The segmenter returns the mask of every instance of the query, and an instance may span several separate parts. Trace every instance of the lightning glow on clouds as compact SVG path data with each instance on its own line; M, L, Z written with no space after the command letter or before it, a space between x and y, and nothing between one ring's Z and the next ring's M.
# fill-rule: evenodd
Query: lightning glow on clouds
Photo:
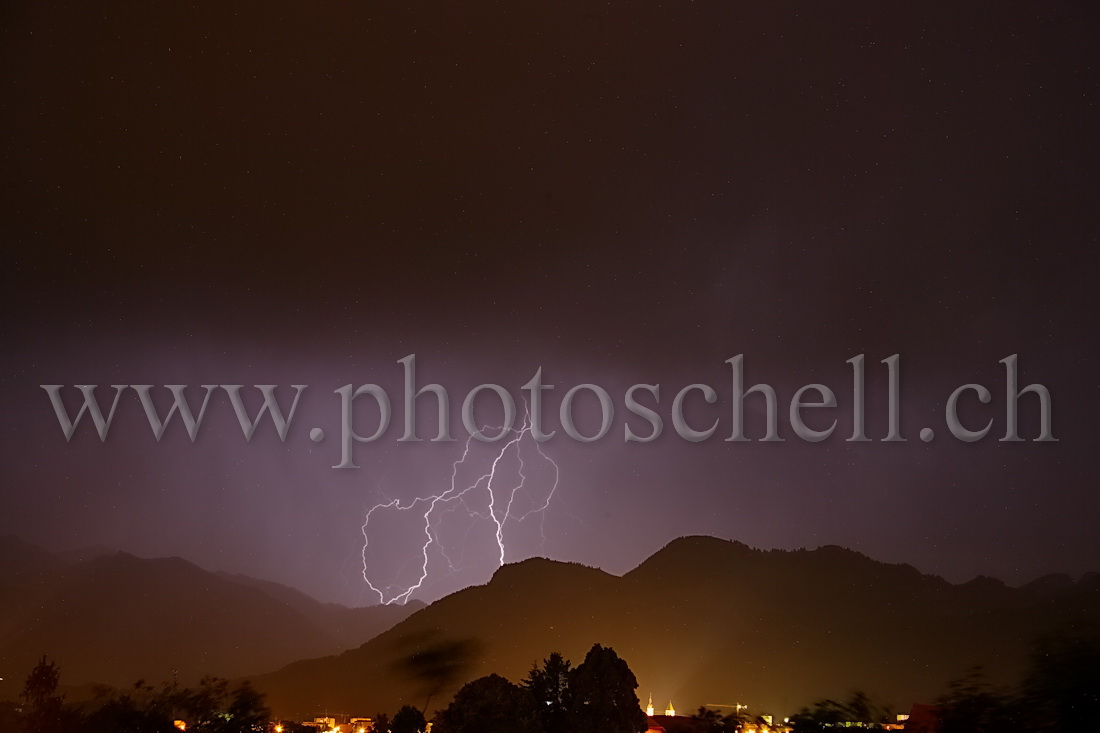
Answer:
M532 435L530 414L526 412L522 427L506 430L511 434L491 456L483 472L471 481L459 481L460 468L479 460L471 455L472 436L467 439L462 456L453 462L448 488L443 492L413 499L403 504L397 499L375 505L367 511L362 527L363 541L363 579L383 604L405 604L429 577L430 556L434 548L444 560L449 571L457 572L462 564L451 557L440 538L440 529L445 522L463 520L469 521L464 538L480 526L488 531L496 547L494 562L498 568L505 563L507 554L506 527L537 517L540 537L545 542L543 520L558 487L560 472L558 465L548 456ZM422 517L424 540L414 561L420 564L415 581L406 585L381 580L373 571L367 554L372 540L371 523L391 520L404 513ZM527 468L521 450L524 443L531 445L553 474L544 497L539 498L536 492L529 492ZM514 477L501 466L511 457L517 462ZM476 502L484 503L484 507L472 506ZM517 502L525 493L526 501Z

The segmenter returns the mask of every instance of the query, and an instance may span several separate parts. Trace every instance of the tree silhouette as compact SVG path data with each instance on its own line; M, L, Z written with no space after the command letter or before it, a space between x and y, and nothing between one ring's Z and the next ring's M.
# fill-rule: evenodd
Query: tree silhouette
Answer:
M636 678L625 661L610 648L595 644L586 655L584 662L572 672L570 682L572 729L578 733L637 733L647 728L647 719L635 692L638 685Z
M395 714L390 724L390 729L391 733L423 733L426 728L426 719L422 712L416 707L409 705L405 705Z
M105 689L97 693L98 707L86 713L80 733L171 733L176 730L172 722L187 693L172 685L166 685L159 692L139 681L128 690L120 691Z
M942 733L990 733L1013 730L1017 706L1009 694L993 688L986 680L981 667L975 667L963 678L949 682L949 691L937 701L938 716Z
M241 733L265 730L266 724L270 717L271 713L265 702L265 697L251 686L246 680L233 691L231 701L227 709L228 717L225 725L220 730L226 733Z
M264 703L264 696L253 689L248 682L244 682L230 692L228 680L208 677L202 680L197 691L184 691L181 696L181 705L193 722L188 729L213 733L250 733L254 731L263 731L270 716L270 711Z
M447 708L439 713L436 720L440 733L481 733L486 730L495 733L539 733L541 726L535 699L527 689L513 684L499 675L491 674L464 685Z
M142 704L131 695L121 695L109 699L98 708L87 715L83 726L79 729L84 733L172 733L176 730L171 717L155 707Z
M23 729L24 733L58 733L74 731L81 733L178 733L173 721L178 718L187 721L189 730L210 733L262 733L267 730L270 713L263 696L246 681L231 689L227 680L209 677L202 680L198 689L179 688L175 683L163 685L159 690L140 680L127 690L99 689L94 702L78 707L66 705L56 693L60 678L58 666L43 657L28 676L21 696L24 702ZM0 731L7 733L13 726L1 725Z
M26 705L25 718L25 730L29 733L55 733L64 729L64 719L62 699L56 695L61 672L55 663L47 661L47 657L44 655L25 680L24 688L20 696Z
M736 712L723 716L720 712L704 706L699 708L697 712L690 717L697 725L696 730L714 733L735 733L742 728L747 719Z
M1000 690L989 685L978 667L966 677L950 683L949 691L937 701L937 716L943 733L1075 733L1100 729L1100 633L1091 629L1068 636L1063 635L1042 638L1034 642L1028 669L1022 683L1016 691Z
M571 663L558 652L553 652L543 663L541 669L537 664L533 666L526 679L520 684L530 692L537 704L543 729L547 733L566 733L570 727L568 718L571 707L570 685Z
M797 715L792 718L793 730L797 733L814 733L849 724L859 724L863 727L873 727L885 721L890 715L889 710L873 703L867 694L861 691L855 691L847 703L843 703L828 698L815 703L813 709L804 709Z

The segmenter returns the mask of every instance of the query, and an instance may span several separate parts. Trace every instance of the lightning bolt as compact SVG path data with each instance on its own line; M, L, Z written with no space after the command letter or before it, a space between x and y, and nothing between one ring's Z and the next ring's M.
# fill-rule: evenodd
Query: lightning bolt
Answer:
M464 510L467 517L491 521L498 551L497 567L504 565L506 556L505 528L509 522L521 523L533 516L538 516L540 538L545 542L545 514L558 488L561 473L558 464L546 454L531 433L532 424L529 411L525 410L523 425L519 428L508 428L509 436L489 463L486 471L471 483L463 484L458 481L459 469L470 457L473 436L468 436L462 456L453 462L449 485L442 493L416 498L405 504L396 499L377 504L367 511L362 527L363 541L363 579L383 604L404 604L428 577L429 555L433 545L452 571L460 569L444 549L438 535L438 528L446 515ZM376 586L369 576L367 553L370 542L369 526L373 518L384 512L420 512L423 519L424 542L420 549L420 563L419 577L412 585L387 593L390 587ZM521 513L513 509L517 497L527 486L526 465L520 450L523 441L532 444L543 461L553 468L553 481L544 501ZM498 473L501 463L509 453L513 453L518 464L518 480L508 488L500 488L501 478ZM483 491L488 501L487 512L476 511L466 503L467 496ZM467 537L475 525L471 523L466 532Z

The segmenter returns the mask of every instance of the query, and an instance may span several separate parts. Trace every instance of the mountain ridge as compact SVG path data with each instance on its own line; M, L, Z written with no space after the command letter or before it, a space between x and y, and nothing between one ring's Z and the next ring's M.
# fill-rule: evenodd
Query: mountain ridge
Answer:
M1100 620L1100 574L1046 576L1015 588L983 575L957 585L906 564L884 563L836 545L794 550L760 550L736 541L700 536L676 538L620 577L590 566L535 557L499 567L486 584L470 586L433 603L351 608L316 600L289 586L236 574L210 572L180 557L142 558L123 552L81 552L73 562L16 538L0 538L0 662L4 669L27 669L44 651L60 662L67 685L94 681L126 686L139 678L155 681L211 674L229 677L249 675L281 714L304 717L325 709L395 709L400 703L425 704L417 682L401 676L401 658L434 645L461 650L465 670L452 686L493 671L515 680L553 650L579 662L593 642L612 646L633 666L644 691L671 698L683 709L732 695L787 714L819 697L838 697L859 686L901 707L934 694L974 664L985 663L993 678L1009 677L1022 666L1029 640L1074 622Z
M593 642L611 646L632 665L643 691L675 699L678 706L689 710L712 699L732 697L755 703L754 708L789 714L821 697L842 697L858 686L901 708L942 691L949 680L984 662L996 680L1010 678L1023 666L1030 640L1082 617L1100 620L1100 593L1081 582L1045 593L987 582L955 584L907 565L883 563L834 545L812 550L759 550L734 542L704 536L677 538L620 577L582 565L535 558L502 566L485 585L470 587L439 600L361 646L334 657L307 659L253 679L276 708L292 715L323 709L392 709L407 703L424 706L416 680L400 678L401 659L437 645L462 644L475 651L444 697L465 681L494 672L516 681L553 650L578 662Z
M360 644L415 611L415 606L400 608L379 606L355 608L323 603L291 588L245 576L212 573L181 557L141 558L125 552L99 553L71 562L16 538L0 538L0 669L26 672L43 653L60 663L65 683L78 686L93 682L126 687L139 679L155 682L177 679L188 684L205 675L234 676L269 669L305 657L329 654Z

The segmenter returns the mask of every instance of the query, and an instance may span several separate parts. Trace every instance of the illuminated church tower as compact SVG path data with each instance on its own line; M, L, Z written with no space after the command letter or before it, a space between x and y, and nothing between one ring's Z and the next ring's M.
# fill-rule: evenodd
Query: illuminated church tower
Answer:
M672 701L670 699L668 706L665 711L665 716L675 716L676 714Z
M650 692L648 704L646 708L646 715L652 717L654 714L654 708L652 699L652 695Z

